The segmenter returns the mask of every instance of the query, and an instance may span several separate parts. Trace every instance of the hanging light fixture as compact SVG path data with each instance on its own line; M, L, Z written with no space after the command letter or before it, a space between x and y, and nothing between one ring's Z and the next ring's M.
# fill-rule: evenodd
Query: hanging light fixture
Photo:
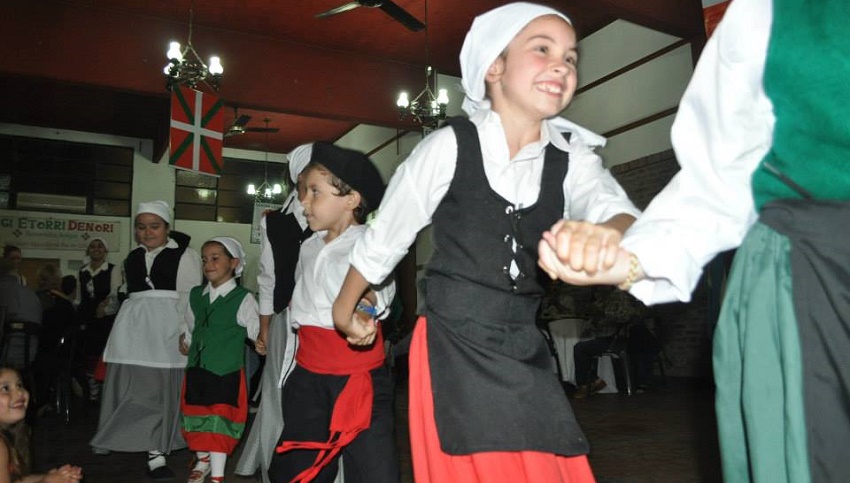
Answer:
M446 118L446 110L449 100L447 89L439 89L437 72L431 66L426 65L425 86L418 95L411 100L405 91L401 92L396 102L400 118L403 120L410 116L427 130L431 130L437 127L439 121ZM429 62L429 45L428 6L425 0L425 37L426 64Z
M189 31L186 46L181 49L180 43L175 41L170 42L168 50L166 54L168 61L164 68L167 89L172 90L175 85L185 85L194 88L198 83L202 82L215 91L218 91L223 73L223 68L220 58L216 56L210 57L209 65L204 63L192 44L194 0L190 6Z
M283 194L283 189L280 183L269 184L267 177L268 155L268 136L270 131L269 126L270 118L266 117L264 121L266 125L265 131L265 143L266 147L265 151L264 170L263 182L258 186L252 183L248 184L246 189L246 193L255 197L255 202L269 202L279 195Z

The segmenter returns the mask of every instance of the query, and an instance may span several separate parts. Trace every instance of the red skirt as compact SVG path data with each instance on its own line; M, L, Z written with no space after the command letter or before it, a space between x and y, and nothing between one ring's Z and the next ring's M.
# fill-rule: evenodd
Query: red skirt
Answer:
M247 391L245 373L244 368L240 373L240 381L238 397L238 406L232 406L228 404L216 404L208 406L186 404L186 380L184 376L181 400L181 413L182 427L181 432L189 447L193 451L210 451L231 454L237 445L244 431L248 414Z
M410 370L409 383L409 421L414 478L417 483L474 482L501 483L548 483L569 482L592 483L596 482L586 456L568 457L534 451L490 452L475 453L470 455L450 455L443 452L440 445L435 420L427 342L426 318L419 317L411 343L409 359Z

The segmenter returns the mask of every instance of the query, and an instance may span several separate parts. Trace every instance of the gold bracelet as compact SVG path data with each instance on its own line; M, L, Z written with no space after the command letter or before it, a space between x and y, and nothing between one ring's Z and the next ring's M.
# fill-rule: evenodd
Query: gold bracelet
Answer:
M639 260L635 254L631 254L629 270L626 279L622 283L617 286L620 290L627 291L631 288L636 281L639 265Z

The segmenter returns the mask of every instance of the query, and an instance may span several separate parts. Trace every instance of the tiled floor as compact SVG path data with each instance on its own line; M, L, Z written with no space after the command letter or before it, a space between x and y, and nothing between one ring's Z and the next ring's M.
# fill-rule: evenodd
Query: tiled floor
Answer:
M616 394L596 395L586 399L570 401L592 445L590 461L599 483L651 483L720 482L716 432L714 426L713 395L710 383L705 381L668 379L667 383L656 390L630 396ZM39 469L70 462L83 466L87 483L151 483L144 474L144 454L115 453L108 456L93 456L87 443L95 431L97 420L97 410L85 410L78 404L70 424L65 424L56 414L48 413L36 422L33 435L35 464ZM406 392L401 386L398 392L399 443L404 482L412 482L406 424ZM189 451L175 452L168 460L178 475L177 481L184 481L188 474ZM228 474L227 483L255 482L254 478L238 477Z

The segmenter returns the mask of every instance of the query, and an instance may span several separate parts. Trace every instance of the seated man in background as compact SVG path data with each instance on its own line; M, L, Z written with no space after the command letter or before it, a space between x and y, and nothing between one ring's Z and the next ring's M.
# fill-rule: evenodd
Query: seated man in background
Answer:
M27 287L21 284L17 272L16 264L9 259L0 259L0 307L5 307L5 321L26 322L32 322L40 324L42 320L42 306L36 293ZM2 347L2 358L8 366L20 367L24 365L24 348L21 340L12 340L6 346ZM35 356L37 345L33 344L30 349L30 362Z

